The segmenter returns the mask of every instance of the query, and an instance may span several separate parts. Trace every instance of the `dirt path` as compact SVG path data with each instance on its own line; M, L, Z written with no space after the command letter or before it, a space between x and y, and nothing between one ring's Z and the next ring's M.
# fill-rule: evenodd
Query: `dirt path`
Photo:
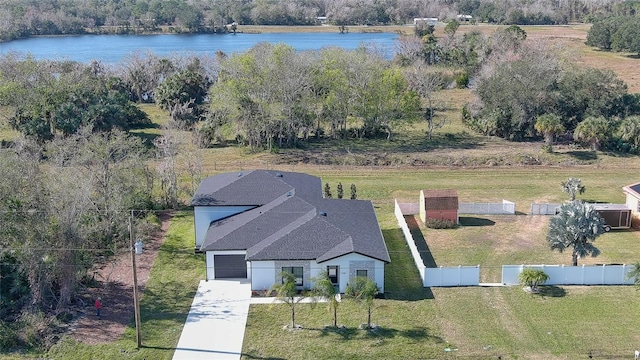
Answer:
M102 279L97 287L89 288L84 298L91 299L81 310L80 317L71 327L71 337L86 344L95 344L106 343L118 340L122 335L127 325L131 323L134 315L133 304L133 276L130 252L120 254L112 261L95 270L95 279ZM144 252L136 257L139 292L141 294L147 283L152 266L158 254L158 250L162 244L171 219L171 214L162 213L159 217L161 221L161 229L153 236L151 240L144 244ZM102 298L102 313L101 319L96 318L93 302L98 296Z

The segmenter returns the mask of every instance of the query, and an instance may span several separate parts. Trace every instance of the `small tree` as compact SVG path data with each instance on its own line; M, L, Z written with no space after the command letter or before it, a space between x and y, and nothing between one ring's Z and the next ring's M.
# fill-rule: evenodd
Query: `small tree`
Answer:
M547 281L549 277L544 271L539 269L525 268L519 275L519 282L524 285L529 287L532 292L538 292L538 285L543 283Z
M604 143L610 139L611 135L611 127L608 121L604 117L601 116L597 117L588 117L576 126L573 136L576 141L589 144L592 150L598 151Z
M576 194L583 194L586 190L584 185L581 184L581 179L577 178L570 178L566 181L561 183L562 191L570 195L570 201L574 201L576 197Z
M343 187L340 181L337 186L337 195L338 199L342 199L344 195Z
M560 206L558 213L551 218L547 237L551 250L557 250L562 253L566 249L572 247L572 265L577 266L578 257L584 257L588 255L595 257L600 254L600 250L593 245L593 241L604 232L604 221L598 212L592 207L580 201L571 201Z
M274 284L269 290L269 292L275 291L276 298L281 301L289 305L291 309L291 329L295 329L295 305L301 301L304 297L304 294L300 294L298 293L294 274L290 272L286 271L281 271L278 276L282 278L282 282Z
M350 199L354 200L357 199L357 195L356 190L357 192L356 186L355 184L351 184L350 188L351 194Z
M333 312L333 326L337 328L337 309L340 304L336 297L337 291L334 285L329 278L327 272L323 270L317 277L313 279L314 285L312 292L314 299L319 298L323 298L327 299L328 303L328 309Z
M637 290L640 290L640 261L636 261L633 265L632 269L630 269L626 276L628 280L629 279L633 279Z
M324 197L327 198L332 198L331 189L329 183L325 183L324 192Z
M553 145L554 139L556 135L560 134L565 131L565 127L562 123L562 120L560 116L553 114L545 114L538 117L534 126L537 131L541 133L544 137L545 141L545 145L549 147L550 150Z
M367 328L371 329L371 315L375 296L379 293L379 289L374 281L367 277L356 277L351 279L345 290L345 296L361 304L366 307L368 316L367 319Z
M452 40L455 35L455 34L460 26L460 22L455 19L453 19L448 22L447 23L444 30L444 33Z

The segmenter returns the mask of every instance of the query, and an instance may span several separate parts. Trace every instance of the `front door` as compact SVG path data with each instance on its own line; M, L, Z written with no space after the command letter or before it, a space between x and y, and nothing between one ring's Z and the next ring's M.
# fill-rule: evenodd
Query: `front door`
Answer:
M339 276L338 278L339 271L339 267L337 266L327 266L328 277L331 282L338 291L339 291Z

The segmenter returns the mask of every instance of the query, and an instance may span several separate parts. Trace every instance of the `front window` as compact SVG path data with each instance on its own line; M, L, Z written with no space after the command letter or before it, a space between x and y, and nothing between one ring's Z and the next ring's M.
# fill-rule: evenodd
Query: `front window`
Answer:
M367 270L356 270L356 277L366 277L364 278L368 277Z
M303 286L303 267L283 267L282 270L284 272L288 272L293 274L295 278L295 282L296 286Z

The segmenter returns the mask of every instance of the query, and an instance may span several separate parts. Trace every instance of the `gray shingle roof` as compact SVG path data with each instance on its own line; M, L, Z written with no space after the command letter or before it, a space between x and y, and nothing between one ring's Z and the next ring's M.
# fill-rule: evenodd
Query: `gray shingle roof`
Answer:
M306 174L286 172L255 170L250 172L217 175L204 180L190 204L197 206L258 205L252 209L231 217L211 223L205 239L201 247L201 251L226 250L247 250L247 260L302 260L315 259L322 262L350 253L357 253L387 262L390 258L371 202L362 200L322 199L321 179Z
M303 191L303 197L322 197L320 185L320 179L306 174L259 170L230 173L226 173L206 178L199 186L191 202L191 206L232 206L263 205L288 192ZM312 189L317 183L317 189Z

